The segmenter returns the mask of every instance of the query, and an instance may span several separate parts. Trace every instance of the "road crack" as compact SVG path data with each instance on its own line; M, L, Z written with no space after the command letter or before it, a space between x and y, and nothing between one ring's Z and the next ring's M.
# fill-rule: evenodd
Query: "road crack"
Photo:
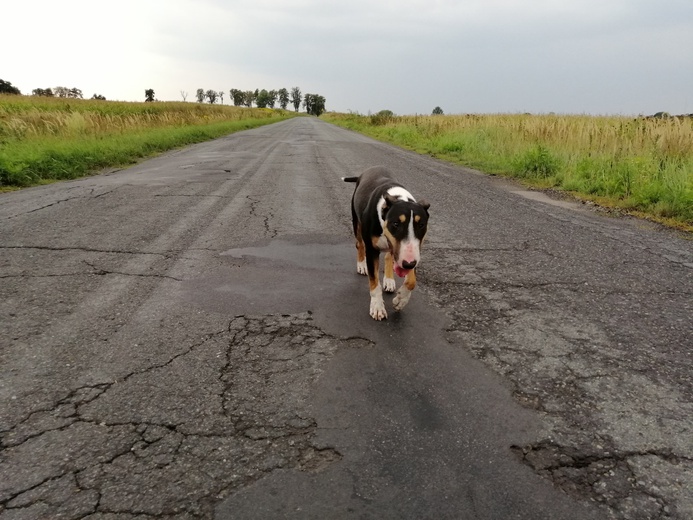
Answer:
M86 260L81 260L94 270L90 274L99 276L112 275L117 275L134 277L153 278L168 279L180 282L185 280L168 275L156 273L130 273L108 269L99 268L92 263Z
M316 327L309 312L298 315L236 316L222 329L205 335L161 362L131 372L113 381L79 387L64 393L50 409L36 410L1 435L0 457L0 519L5 511L38 516L79 518L92 514L135 514L155 517L178 515L212 519L216 502L280 468L311 473L321 472L343 457L334 447L314 443L319 428L311 409L311 395L325 365L338 348L361 348L369 343L361 338L334 338ZM37 465L18 473L16 469L29 453L42 455ZM177 390L172 389L169 381L177 379Z
M657 356L657 345L634 345L628 330L608 319L607 305L629 302L638 309L650 298L684 297L691 292L684 283L680 289L651 287L644 285L617 287L608 280L598 283L587 280L503 280L509 261L486 257L461 266L453 280L440 279L441 268L454 261L457 265L465 259L462 252L458 258L451 248L443 256L427 263L420 279L433 304L443 308L450 320L446 330L448 341L465 346L477 358L510 381L516 401L540 414L552 440L512 448L524 463L571 495L601 503L613 519L685 519L693 513L690 485L693 473L688 436L691 415L690 378L674 376L687 373L685 358ZM686 320L679 320L677 328L685 334ZM585 311L579 305L594 306ZM677 353L681 346L671 346Z
M693 462L690 458L674 454L670 449L656 449L622 452L611 449L605 449L599 452L589 451L589 448L561 446L548 440L531 445L510 447L520 460L541 475L553 481L555 485L576 498L590 497L594 501L607 505L613 510L618 518L637 518L662 519L679 517L675 508L669 505L671 499L642 482L633 468L633 460L642 457L654 457L666 464L678 466L682 464Z
M270 221L274 216L271 211L268 214L260 215L257 210L257 207L262 200L255 199L248 195L246 198L250 203L250 213L251 215L262 219L265 233L269 238L275 238L278 233L276 229L272 229L270 225Z
M0 245L0 250L6 249L9 250L34 250L57 251L73 251L93 253L121 254L132 255L141 255L145 256L150 255L154 255L168 258L171 252L162 253L156 252L122 250L104 249L83 247L69 246L58 247L50 246L28 245L18 245L12 246L4 245Z

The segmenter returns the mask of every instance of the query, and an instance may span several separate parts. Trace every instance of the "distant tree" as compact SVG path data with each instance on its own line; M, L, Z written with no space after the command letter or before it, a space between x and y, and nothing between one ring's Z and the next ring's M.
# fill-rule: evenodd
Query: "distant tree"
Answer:
M77 88L70 88L59 86L53 89L54 95L61 98L71 98L75 99L78 98L80 99L84 97L81 90Z
M269 108L275 109L274 108L277 100L278 94L277 90L270 90L268 93L268 104Z
M32 95L36 96L45 97L54 97L54 94L51 88L44 89L40 88L39 88L32 90Z
M231 89L230 91L230 95L234 106L242 106L244 103L244 92L239 89Z
M0 93L4 94L8 94L21 95L21 93L19 89L11 84L11 82L3 81L5 80L0 79Z
M444 115L444 113L442 109L438 106L437 106L433 109L432 114L433 115Z
M322 113L324 113L326 109L325 106L326 100L324 96L319 95L315 95L314 108L314 115L319 117Z
M304 98L304 106L308 114L316 116L320 116L325 110L325 97L315 94L306 94Z
M254 103L256 99L258 94L257 91L254 92L250 90L244 92L244 105L248 107L252 107L253 101Z
M285 88L281 88L278 92L279 103L281 108L285 110L286 110L287 107L289 102L289 94L287 89Z
M188 92L181 90L180 93L182 97L184 102L185 102L188 95Z
M153 102L155 99L155 93L153 89L146 89L145 92L145 102Z
M106 97L102 95L98 94L94 94L91 99L96 100L106 100Z
M220 90L217 94L220 100L220 103L223 104L224 91L222 90Z
M216 102L217 98L217 92L211 89L210 89L206 91L205 96L208 100L210 104L214 104Z
M269 94L267 90L266 89L262 89L257 95L256 99L255 101L258 108L266 108L269 103Z
M196 98L198 103L203 103L205 99L205 93L204 89L198 88L196 92Z
M290 100L294 107L296 112L298 112L301 104L302 99L301 96L302 95L301 91L299 87L293 87L291 91L291 98Z

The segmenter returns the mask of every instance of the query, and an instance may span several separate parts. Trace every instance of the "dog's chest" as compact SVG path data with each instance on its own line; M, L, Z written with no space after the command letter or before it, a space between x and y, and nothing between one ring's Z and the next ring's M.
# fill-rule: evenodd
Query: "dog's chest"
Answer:
M374 247L381 251L388 251L390 250L390 246L385 236L386 235L382 235L378 238L374 237L373 239L373 243Z

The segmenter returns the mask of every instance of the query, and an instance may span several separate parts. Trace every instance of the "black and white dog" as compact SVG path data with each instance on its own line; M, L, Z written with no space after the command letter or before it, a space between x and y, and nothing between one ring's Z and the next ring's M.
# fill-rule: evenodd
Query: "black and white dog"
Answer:
M342 178L346 182L355 182L356 186L351 203L354 233L356 238L357 258L357 272L368 276L370 291L370 314L373 319L380 320L387 318L382 291L392 292L396 290L394 275L406 278L393 300L394 309L398 311L405 307L416 284L415 268L420 262L421 246L427 229L429 204L424 201L417 202L414 198L402 185L395 181L391 173L383 167L372 167L359 176ZM385 252L385 261L383 285L379 282L379 261L381 252Z

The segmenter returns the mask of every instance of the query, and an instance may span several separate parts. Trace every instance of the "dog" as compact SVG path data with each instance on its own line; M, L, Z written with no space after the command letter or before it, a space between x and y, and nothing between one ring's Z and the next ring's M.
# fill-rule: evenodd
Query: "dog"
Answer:
M370 317L379 321L387 318L382 292L395 292L396 288L394 274L405 279L393 300L394 309L399 312L406 306L416 285L416 268L420 262L420 251L427 229L430 204L422 200L418 202L401 184L396 181L390 171L383 167L371 167L357 177L342 177L343 181L356 183L351 203L352 217L357 253L357 273L368 276L370 292ZM385 252L385 260L383 286L379 280L379 261L381 252Z

